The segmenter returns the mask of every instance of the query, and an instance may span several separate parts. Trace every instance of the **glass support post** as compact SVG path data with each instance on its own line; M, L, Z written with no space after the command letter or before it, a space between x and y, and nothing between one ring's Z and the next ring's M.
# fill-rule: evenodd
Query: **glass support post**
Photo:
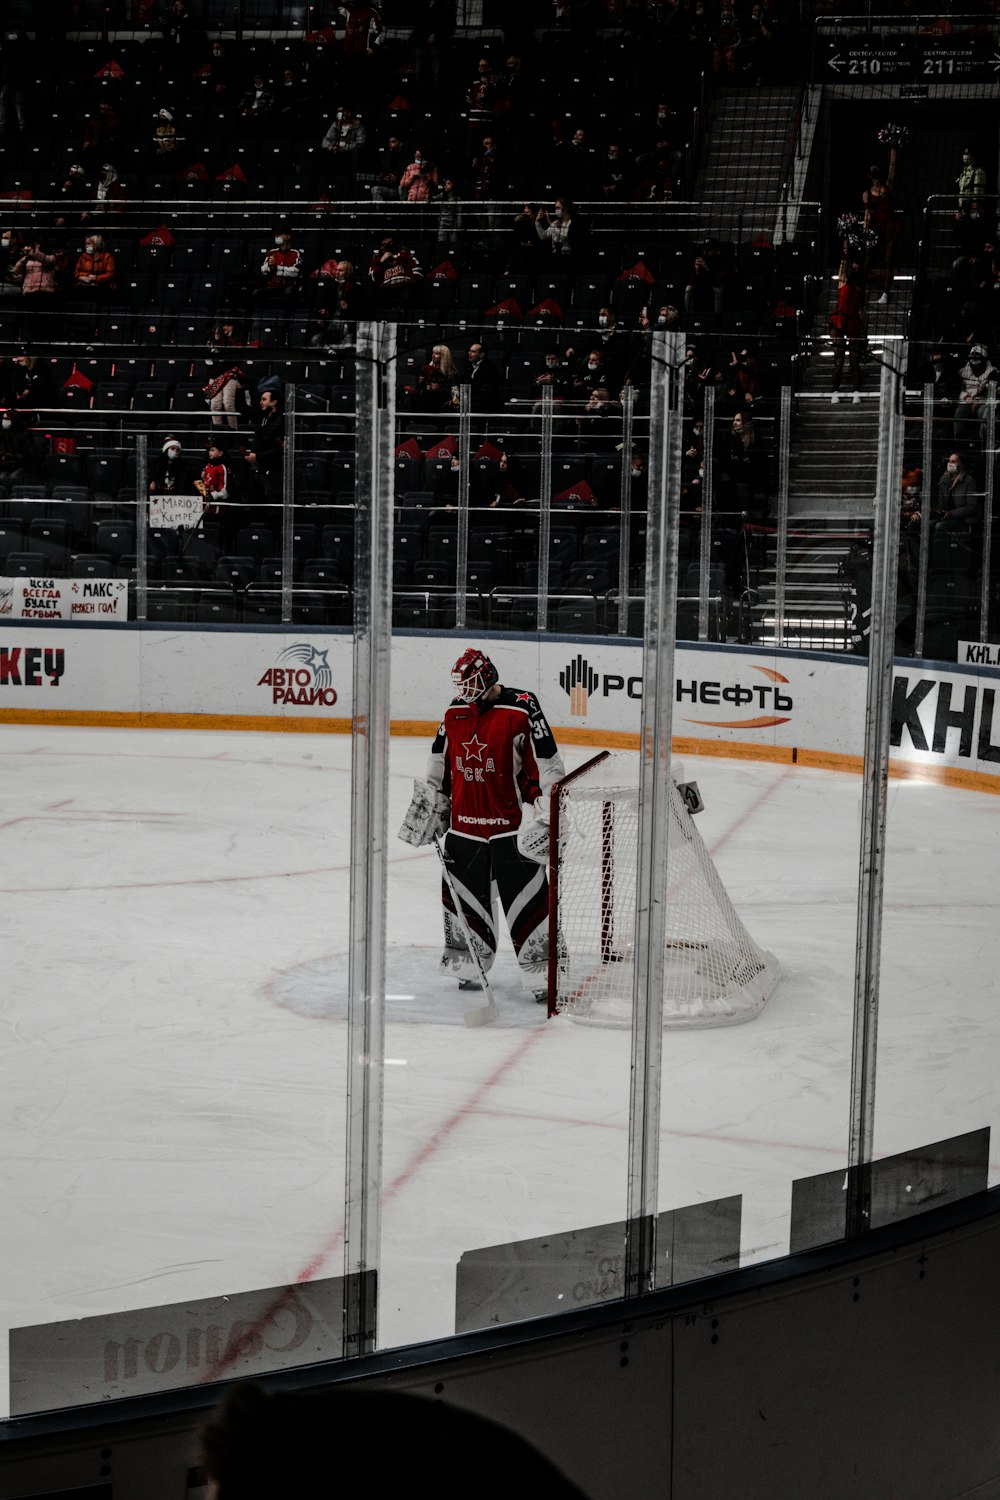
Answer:
M458 630L466 627L467 608L469 522L471 443L471 386L467 381L459 385L460 400L459 413L459 466L457 504L455 625Z
M296 437L296 418L295 385L291 383L286 387L284 404L285 422L285 438L282 459L281 514L282 548L281 619L284 624L292 621L294 584L293 574L294 566L293 535L294 531L294 484Z
M345 1287L344 1353L351 1356L372 1350L375 1342L376 1314L374 1286L379 1262L382 1156L388 772L389 768L393 463L396 325L362 321L358 326L356 374L357 403L352 733L350 899L348 989L347 1129L344 1261Z
M656 1256L655 1231L658 1183L662 1056L663 973L665 950L665 909L669 867L668 826L677 595L678 532L682 435L685 338L679 331L655 332L652 344L649 474L641 730L640 734L636 921L635 932L625 1282L626 1296L640 1295L654 1287Z
M139 433L136 443L136 580L135 617L137 621L145 621L147 617L148 593L149 474L148 459L148 439L146 433Z
M849 1237L865 1233L871 1223L871 1177L874 1131L878 1016L892 693L900 525L899 482L903 451L902 374L907 362L906 341L885 346L881 373L871 601L871 623L866 704L852 1052L850 1133L846 1231Z
M623 422L622 462L620 472L620 529L619 533L618 612L617 634L623 636L628 634L628 603L630 564L631 513L631 457L632 453L635 388L628 384L622 391Z
M922 448L923 482L921 498L921 517L918 558L917 600L914 643L914 656L918 659L923 658L924 650L928 571L931 534L931 508L933 455L934 385L928 382L923 388L923 439Z
M792 389L788 384L781 388L779 422L777 511L776 524L774 622L774 643L778 649L784 648L786 641L786 606L789 506L790 450L791 437Z
M545 386L542 391L539 531L538 538L539 553L538 560L538 597L536 627L539 632L547 632L548 624L551 530L553 411L552 387Z
M703 457L703 475L701 500L699 567L698 639L705 642L708 638L714 486L715 410L715 387L709 384L704 393L704 423L705 441Z
M989 621L991 586L991 562L993 518L994 477L996 458L996 386L991 384L987 398L984 428L984 448L986 457L984 479L982 536L982 561L979 628L979 642L986 642L989 637Z

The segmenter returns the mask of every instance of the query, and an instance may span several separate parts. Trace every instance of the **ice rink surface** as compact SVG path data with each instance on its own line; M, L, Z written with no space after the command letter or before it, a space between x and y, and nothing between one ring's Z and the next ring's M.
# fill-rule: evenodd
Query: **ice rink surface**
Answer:
M0 1220L0 1413L6 1413L6 1329L292 1283L342 1273L346 975L351 741L346 736L5 727L0 741L4 982L0 1011L0 1148L4 1205ZM521 989L509 951L496 972L500 1024L470 1029L460 1019L470 1000L436 972L441 921L435 852L408 848L390 838L384 1173L379 1338L384 1347L450 1334L455 1328L455 1263L465 1250L617 1220L625 1213L630 1036L552 1020ZM851 775L740 761L685 760L706 800L699 828L752 935L780 958L783 978L759 1019L728 1029L665 1035L659 1205L662 1209L741 1193L743 1264L787 1252L792 1180L846 1165L861 779ZM892 782L877 1085L876 1153L890 1155L1000 1120L1000 946L997 896L1000 798L912 781ZM393 836L427 756L424 741L393 742L390 801ZM568 747L569 768L594 752ZM994 1137L989 1181L1000 1178Z

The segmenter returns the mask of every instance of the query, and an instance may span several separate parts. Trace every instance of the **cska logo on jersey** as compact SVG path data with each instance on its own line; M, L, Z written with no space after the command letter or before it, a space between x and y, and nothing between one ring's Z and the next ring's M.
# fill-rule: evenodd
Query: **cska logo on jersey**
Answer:
M456 755L456 769L464 778L466 782L484 782L486 773L494 773L495 763L492 757L487 755L484 761L484 753L489 746L478 739L478 735L475 730L471 740L461 744L464 755Z

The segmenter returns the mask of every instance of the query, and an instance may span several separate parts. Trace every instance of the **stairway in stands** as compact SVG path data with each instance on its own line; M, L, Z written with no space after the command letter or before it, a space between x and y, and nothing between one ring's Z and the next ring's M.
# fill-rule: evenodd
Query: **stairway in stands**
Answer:
M863 362L860 401L855 403L846 367L838 403L832 401L832 349L827 332L828 311L836 296L836 281L833 277L820 298L812 329L811 356L799 366L800 380L795 394L789 477L789 525L788 529L785 645L840 651L851 648L840 570L851 546L870 533L876 478L880 365L877 361L887 339L903 337L907 326L911 282L895 282L887 305L878 305L873 294L869 311L869 345L872 357ZM773 642L776 545L772 543L755 579L754 639Z
M718 88L711 106L710 129L693 196L706 209L709 231L720 239L744 243L759 235L773 236L780 212L783 166L799 106L799 86L769 88Z

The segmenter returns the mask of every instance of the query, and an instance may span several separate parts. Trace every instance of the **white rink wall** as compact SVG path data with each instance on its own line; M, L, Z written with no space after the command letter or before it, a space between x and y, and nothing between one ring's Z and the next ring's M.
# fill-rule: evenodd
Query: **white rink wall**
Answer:
M349 730L353 643L349 632L11 625L0 631L0 721L111 724L158 727ZM861 658L685 643L677 646L674 743L683 750L851 769L860 763L868 664ZM394 732L427 733L448 700L449 671L461 646L477 640L493 655L504 681L535 689L558 734L567 742L636 745L640 723L642 643L624 639L447 634L401 633L393 638L391 702ZM902 765L939 772L946 781L990 789L1000 771L1000 715L995 707L1000 668L899 661L894 674L893 757Z

